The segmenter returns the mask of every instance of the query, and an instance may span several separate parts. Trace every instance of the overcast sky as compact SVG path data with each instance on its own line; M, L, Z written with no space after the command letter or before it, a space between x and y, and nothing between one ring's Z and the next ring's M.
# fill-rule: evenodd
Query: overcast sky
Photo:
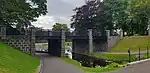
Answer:
M53 24L57 22L62 23L68 24L69 25L71 17L72 13L73 15L73 9L76 7L81 6L85 3L84 1L86 0L47 0L48 2L48 7L47 5L48 9L48 14L45 16L41 16L37 19L39 20L35 22L33 22L34 25L39 27L43 27L47 29L47 28L51 28Z

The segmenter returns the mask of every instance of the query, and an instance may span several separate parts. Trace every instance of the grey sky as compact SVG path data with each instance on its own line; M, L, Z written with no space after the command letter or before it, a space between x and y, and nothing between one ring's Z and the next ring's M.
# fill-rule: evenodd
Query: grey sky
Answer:
M73 9L76 7L81 6L85 3L84 1L86 0L47 0L48 2L48 14L46 16L42 16L38 18L38 21L33 23L36 27L37 26L47 28L51 28L53 24L57 22L62 23L68 24L69 25L71 17L72 13L73 15Z

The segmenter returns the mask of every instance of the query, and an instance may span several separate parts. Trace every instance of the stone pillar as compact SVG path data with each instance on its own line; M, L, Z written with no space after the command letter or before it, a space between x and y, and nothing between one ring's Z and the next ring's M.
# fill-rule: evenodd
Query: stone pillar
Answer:
M2 25L0 27L0 35L1 39L6 39L6 27Z
M110 46L110 30L106 30L107 40L107 47L108 47L106 51L108 51Z
M25 35L28 35L29 32L28 31L30 30L25 28Z
M106 34L108 39L110 38L110 30L106 30Z
M48 36L52 36L52 31L48 30Z
M31 36L32 38L30 39L35 40L35 29L33 28L31 28Z
M63 30L61 33L61 57L64 57L65 55L65 32Z
M123 31L124 30L120 29L120 39L124 38L123 37Z
M150 25L148 25L148 36L150 36Z
M76 32L75 31L72 32L74 37L75 35L76 37Z
M93 40L92 29L87 30L89 31L89 54L90 56L93 52Z
M36 51L35 48L35 30L32 26L30 29L31 34L30 37L31 37L30 40L30 50L32 55L34 55L35 51Z

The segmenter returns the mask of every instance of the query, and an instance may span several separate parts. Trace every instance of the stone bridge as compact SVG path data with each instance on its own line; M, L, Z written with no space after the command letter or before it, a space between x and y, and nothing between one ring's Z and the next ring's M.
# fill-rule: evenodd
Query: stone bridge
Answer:
M110 32L107 32L107 36L105 35L93 35L92 30L87 33L90 35L77 36L77 35L73 33L66 32L60 31L62 32L43 31L35 31L34 28L30 28L24 32L26 33L24 34L9 34L10 30L5 26L0 26L0 37L1 41L5 42L5 43L10 45L11 46L16 48L27 53L29 53L31 54L35 52L35 45L36 41L40 40L44 40L48 41L48 53L54 56L58 56L60 57L64 56L65 48L65 42L68 41L72 42L72 46L73 50L74 53L88 54L92 53L93 52L108 51L114 44L111 43L115 43L120 39L120 35L116 36L115 37L114 35L112 39L110 35ZM74 54L74 58L79 56L75 54ZM11 31L12 33L12 30Z

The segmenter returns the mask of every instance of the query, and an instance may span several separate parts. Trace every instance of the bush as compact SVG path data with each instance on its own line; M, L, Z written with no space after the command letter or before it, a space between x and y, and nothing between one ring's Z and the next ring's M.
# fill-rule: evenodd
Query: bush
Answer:
M120 67L116 68L118 67L114 68L110 66L99 68L95 68L85 67L81 66L79 62L78 61L66 58L61 58L68 63L72 64L84 70L85 72L89 73L93 72L91 73L96 73L107 72L115 70L119 68Z

